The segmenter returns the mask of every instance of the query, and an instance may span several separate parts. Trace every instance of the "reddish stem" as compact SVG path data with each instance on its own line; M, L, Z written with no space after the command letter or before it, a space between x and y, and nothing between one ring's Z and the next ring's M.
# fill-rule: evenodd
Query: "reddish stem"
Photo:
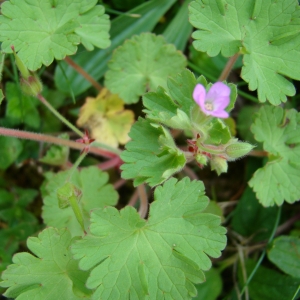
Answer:
M237 53L229 59L218 80L218 81L222 81L226 80L230 73L235 63L239 56L239 53Z
M99 91L101 91L102 87L97 81L86 72L83 68L73 61L70 57L66 57L65 60L68 64L72 67L88 81Z
M17 130L15 129L11 129L0 127L0 135L14 137L24 139L32 140L40 142L45 142L59 145L66 146L71 148L81 150L81 151L87 146L84 144L52 136L24 131ZM118 155L109 151L91 146L88 151L93 154L108 158L114 158Z
M115 156L115 157L98 165L98 167L102 170L107 170L117 166L123 163L122 162L122 161L119 156Z

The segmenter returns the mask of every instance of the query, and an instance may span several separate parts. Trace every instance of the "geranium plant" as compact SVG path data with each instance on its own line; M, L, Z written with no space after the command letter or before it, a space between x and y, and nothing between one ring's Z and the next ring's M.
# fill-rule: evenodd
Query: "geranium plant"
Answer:
M298 86L300 11L298 0L194 0L107 1L87 0L7 0L1 4L0 28L2 81L0 127L0 262L1 275L0 288L4 297L15 299L108 299L185 299L215 300L219 299L296 300L300 295L300 205L300 163L300 123Z

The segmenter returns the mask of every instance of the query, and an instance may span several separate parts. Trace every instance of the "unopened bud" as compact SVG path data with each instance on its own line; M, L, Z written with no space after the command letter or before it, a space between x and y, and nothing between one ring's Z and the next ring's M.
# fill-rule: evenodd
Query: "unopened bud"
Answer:
M228 168L228 165L226 159L222 157L217 156L213 156L210 162L211 165L211 169L216 171L219 176L222 173L226 173Z
M33 72L29 71L23 62L20 58L15 51L14 46L10 47L12 48L15 59L16 64L21 74L21 78L20 81L21 85L21 89L25 95L36 96L41 93L42 89L42 84L37 74Z
M196 161L201 165L206 166L208 161L208 157L202 154L197 154L195 158Z
M64 185L57 190L57 195L59 207L62 209L67 207L70 206L70 199L73 195L74 196L78 199L80 199L81 195L81 192L76 186L69 182L66 182Z
M238 158L242 157L248 154L255 146L245 142L236 142L229 145L225 148L225 152L228 157L227 159L230 161L230 160L234 160Z
M27 68L23 62L20 58L15 51L14 46L11 46L11 48L13 51L13 56L14 54L16 64L21 74L22 78L26 79L26 80L28 79L30 75L30 71Z
M27 78L29 79L22 78L20 79L21 89L24 94L32 96L36 96L41 93L43 87L41 82L37 74L31 72L31 75Z

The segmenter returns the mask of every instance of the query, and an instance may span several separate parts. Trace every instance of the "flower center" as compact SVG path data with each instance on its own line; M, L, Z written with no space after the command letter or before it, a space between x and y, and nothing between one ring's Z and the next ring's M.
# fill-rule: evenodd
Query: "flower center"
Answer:
M214 108L212 103L210 102L205 102L204 107L205 105L205 109L209 111L213 111Z

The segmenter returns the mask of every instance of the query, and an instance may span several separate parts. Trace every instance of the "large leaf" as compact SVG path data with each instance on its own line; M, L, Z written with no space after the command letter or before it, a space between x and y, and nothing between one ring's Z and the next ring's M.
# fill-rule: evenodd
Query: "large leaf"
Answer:
M240 52L244 54L244 66L242 70L242 77L249 85L250 90L258 90L259 101L263 102L267 100L276 105L286 101L286 96L291 96L295 94L295 89L292 83L287 80L285 76L295 79L300 80L300 75L298 71L300 67L300 37L298 33L300 29L299 14L299 5L297 0L281 0L277 1L269 0L260 1L252 0L231 0L221 1L210 0L206 1L196 0L190 4L190 21L198 30L193 33L194 45L197 50L206 52L211 56L216 56L220 51L226 58Z
M300 279L300 261L299 257L300 249L300 241L299 237L286 236L282 236L275 239L272 244L268 252L268 258L279 268L287 274L291 276L296 277Z
M97 0L61 0L58 2L49 0L15 1L11 0L5 2L1 5L0 28L0 41L2 41L2 50L7 53L12 53L11 45L13 45L19 56L27 67L33 71L41 67L42 63L47 66L53 62L54 58L60 60L77 52L77 44L82 43L89 50L93 50L95 46L103 48L109 47L110 43L108 32L109 31L110 23L107 15L105 15L103 6L97 5Z
M151 125L150 121L140 118L132 127L129 136L133 139L126 144L126 150L122 152L121 157L124 163L121 167L122 171L122 177L126 179L134 179L134 185L136 186L144 182L148 183L151 187L162 183L175 173L181 170L187 162L183 152L177 148L169 131L161 125Z
M205 279L201 270L208 270L211 266L211 262L208 256L219 257L226 243L225 228L220 226L220 218L214 215L201 212L208 205L208 200L204 195L204 187L202 182L196 181L191 182L187 177L179 182L175 179L171 179L155 190L155 201L151 205L148 222L141 218L133 207L126 207L119 212L114 208L109 207L104 209L95 210L92 214L91 234L76 242L72 249L75 259L80 259L79 265L84 271L93 268L91 275L87 282L87 287L96 289L93 299L137 299L189 299L198 293L192 283L200 283Z
M300 140L299 136L300 124L300 113L293 109L285 111L282 107L276 107L264 106L259 111L254 123L251 128L256 140L263 143L263 149L269 152L269 161L263 168L259 169L254 173L253 178L248 182L256 193L257 197L263 206L271 206L275 204L280 205L285 201L292 203L296 201L300 198L300 191L299 187L300 175L300 166L299 162L300 152Z
M88 299L92 292L85 287L85 281L90 273L83 271L78 268L78 263L72 259L71 253L69 252L69 248L71 241L70 233L65 229L58 230L54 228L47 228L37 237L30 237L27 242L28 247L34 255L25 252L16 254L13 258L13 262L2 275L3 280L0 285L9 289L4 294L8 298L27 299L67 299L78 300L83 298Z
M123 15L116 18L111 22L111 28L110 33L112 41L111 42L111 46L105 50L95 50L91 52L79 51L72 59L84 69L89 74L96 80L100 79L104 74L107 69L107 63L110 58L112 53L115 48L123 43L127 39L133 35L152 30L160 19L165 13L177 0L151 0L141 5L128 12L130 14L136 14L141 16L138 18L133 18L127 15ZM90 87L91 83L87 81L70 66L63 62L56 68L55 75L55 82L58 88L66 93L70 93L71 88L75 96L78 95ZM64 71L63 73L61 67Z
M144 33L138 36L134 36L117 49L115 50L111 59L108 64L109 69L105 75L105 84L110 91L117 94L123 99L125 103L136 103L143 94L147 91L154 91L158 86L167 87L167 77L174 74L181 72L184 68L186 64L186 60L183 54L176 50L175 45L167 44L163 37L148 33Z
M86 228L88 228L89 222L89 214L90 210L108 205L114 205L117 203L118 195L111 184L107 184L108 180L108 174L95 167L88 167L90 168L85 168L80 171L76 170L69 181L76 186L82 193L82 196L78 204L82 211ZM68 171L63 171L51 176L48 175L48 179L44 185L45 192L44 193L44 203L42 216L46 225L61 228L67 227L73 236L82 235L82 230L71 207L70 206L62 209L59 206L57 194L57 189L63 186L71 173Z

